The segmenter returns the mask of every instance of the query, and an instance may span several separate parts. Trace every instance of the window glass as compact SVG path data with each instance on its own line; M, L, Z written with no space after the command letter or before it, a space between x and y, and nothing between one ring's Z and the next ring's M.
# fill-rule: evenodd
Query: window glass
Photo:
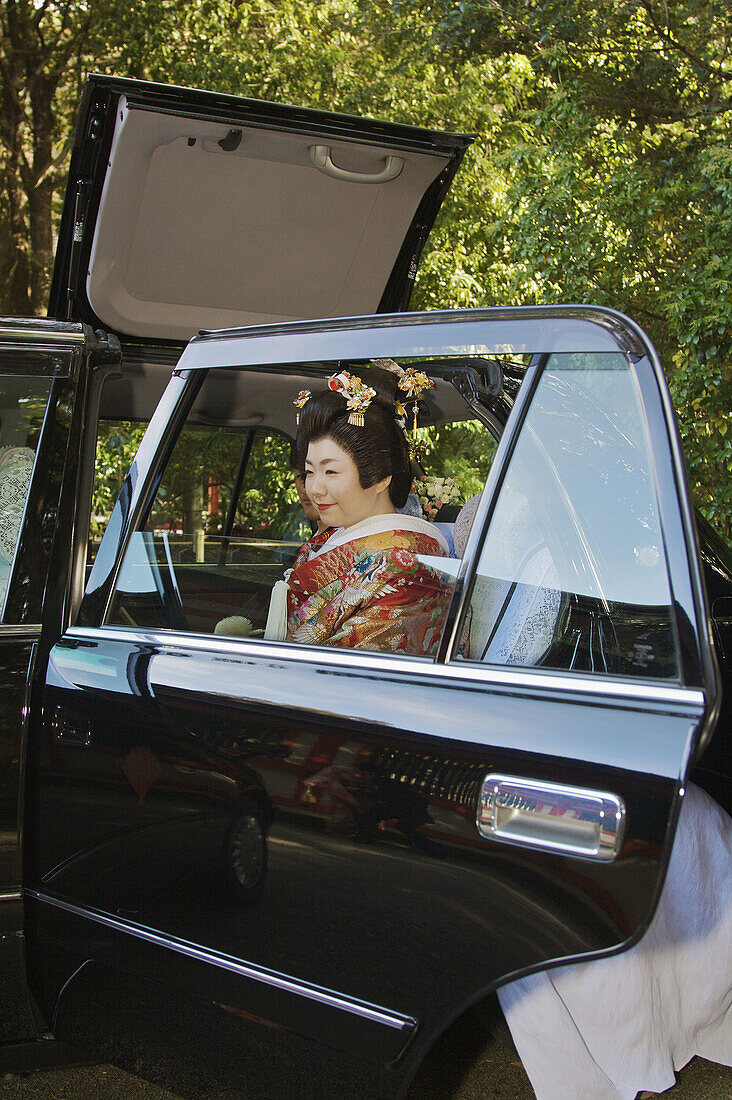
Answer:
M214 632L218 622L236 616L261 627L273 585L280 578L309 531L298 500L289 463L289 443L284 437L259 429L189 424L183 429L158 490L144 530L134 535L127 553L109 621L136 626Z
M0 375L0 607L4 604L5 596L22 525L35 457L50 390L50 378L22 376Z
M98 430L96 449L94 486L90 519L90 528L87 555L87 570L91 567L113 508L129 468L146 429L146 422L123 420L100 420Z
M328 377L345 368L341 362L305 376L296 367L291 375L211 370L174 449L142 529L132 536L106 622L140 628L184 630L431 656L436 651L459 564L460 544L456 521L464 503L481 491L496 445L490 430L475 418L453 381L441 376L420 411L420 426L413 437L412 490L397 515L379 514L380 528L356 540L347 536L308 500L302 480L298 490L292 441L296 428L294 401L301 390L326 390ZM285 632L273 632L275 609L284 589ZM350 370L367 369L365 364L350 364ZM342 540L336 545L324 544L332 537ZM404 471L409 488L409 460Z
M478 564L465 626L470 638L465 656L474 661L662 678L678 676L678 665L671 611L671 594L645 424L632 368L621 355L553 355L542 375L505 475Z

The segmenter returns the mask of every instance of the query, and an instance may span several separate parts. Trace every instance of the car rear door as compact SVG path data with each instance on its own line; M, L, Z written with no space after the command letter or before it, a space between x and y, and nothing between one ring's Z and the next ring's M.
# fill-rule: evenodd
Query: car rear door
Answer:
M96 74L88 77L81 99L50 297L49 315L83 321L117 335L121 341L183 344L200 329L407 309L423 246L471 137L204 91Z
M641 331L618 314L588 307L455 313L250 331L193 341L152 421L95 563L81 619L52 651L37 744L29 891L36 996L51 1013L66 982L86 960L146 972L239 1014L361 1056L399 1091L434 1038L460 1011L511 977L561 961L597 956L634 943L651 920L671 846L688 766L713 717L717 689L685 483L667 391L655 353ZM430 361L521 363L521 380L452 589L448 623L437 659L230 638L182 620L178 576L169 529L145 527L182 426L209 384L260 394L265 373L296 392L309 372L325 374L333 363L388 357L430 368ZM130 566L150 577L146 588L129 583ZM475 409L486 396L459 383Z

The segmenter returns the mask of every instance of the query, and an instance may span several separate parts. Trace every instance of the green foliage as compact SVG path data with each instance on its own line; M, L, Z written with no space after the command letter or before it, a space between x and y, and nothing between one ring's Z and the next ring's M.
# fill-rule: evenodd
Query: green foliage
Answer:
M201 530L216 536L223 531L235 486L235 478L245 448L249 446L249 429L212 428L191 425L181 432L157 493L148 528L189 533ZM278 539L300 509L289 461L289 440L257 430L254 435L246 466L246 476L238 495L233 530L238 537L268 538L273 531Z
M0 0L2 99L0 103L0 174L8 199L0 216L0 274L5 276L4 309L24 299L35 309L48 275L33 277L49 260L50 233L32 236L41 214L30 210L48 180L59 198L71 122L84 68L469 132L476 136L425 252L413 304L418 308L572 301L609 305L626 312L646 329L659 351L676 403L693 492L703 511L722 534L732 537L732 426L731 417L732 223L732 66L729 59L732 19L728 0L460 0L251 0L149 0L141 7L113 0Z
M466 421L461 423L417 429L420 460L427 474L453 478L461 488L464 503L472 496L482 491L496 448L496 442L486 428L476 421Z
M671 386L694 494L703 512L729 540L732 535L732 255L727 244L732 236L732 70L727 60L732 18L728 4L691 1L672 5L624 0L533 2L502 0L489 6L467 3L444 9L452 53L474 72L495 61L521 75L502 98L500 116L482 128L456 200L433 233L418 289L421 304L483 305L573 301L611 306L629 314L645 328L658 349Z
M144 432L144 426L133 422L125 421L107 421L100 424L97 442L94 489L92 498L91 535L93 539L100 539Z

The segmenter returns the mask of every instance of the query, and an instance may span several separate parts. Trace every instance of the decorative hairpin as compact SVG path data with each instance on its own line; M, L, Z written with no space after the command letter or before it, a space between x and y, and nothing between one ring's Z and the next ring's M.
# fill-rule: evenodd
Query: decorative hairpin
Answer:
M301 411L304 406L312 396L311 391L304 389L299 392L293 403L298 410L296 417L296 424L299 424Z
M341 393L346 398L346 406L349 411L348 422L354 426L364 427L364 412L376 395L376 391L372 387L365 385L360 377L350 374L347 370L329 377L328 386L330 390Z
M423 372L413 367L406 367L400 377L398 384L399 388L404 391L413 403L413 433L417 430L418 402L423 393L434 386L434 382Z
M406 395L408 400L413 401L413 430L416 431L419 399L426 390L434 386L434 382L423 372L414 367L403 368L392 359L374 359L370 361L373 365L396 375L398 379L398 386ZM397 418L406 432L406 411L403 405L398 399L395 404Z
M371 387L364 384L361 378L346 371L342 371L330 377L327 384L330 390L342 394L346 401L346 406L349 411L348 421L354 426L364 427L364 412L376 395L376 391ZM413 402L413 432L417 432L418 402L423 393L434 386L434 382L423 372L414 367L402 368L392 359L378 359L371 361L373 365L389 371L397 375L399 388L405 393L407 400ZM293 402L298 411L295 421L299 424L301 410L310 399L312 395L310 390L301 390ZM402 428L406 433L406 410L402 402L397 399L395 403L395 415Z

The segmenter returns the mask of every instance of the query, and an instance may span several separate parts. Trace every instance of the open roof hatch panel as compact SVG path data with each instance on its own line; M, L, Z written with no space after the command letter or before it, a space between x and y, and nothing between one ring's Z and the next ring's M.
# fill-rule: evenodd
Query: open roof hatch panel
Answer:
M184 342L198 330L406 309L421 249L470 138L143 82L91 77L84 91L52 290L51 312L85 320L129 339Z

